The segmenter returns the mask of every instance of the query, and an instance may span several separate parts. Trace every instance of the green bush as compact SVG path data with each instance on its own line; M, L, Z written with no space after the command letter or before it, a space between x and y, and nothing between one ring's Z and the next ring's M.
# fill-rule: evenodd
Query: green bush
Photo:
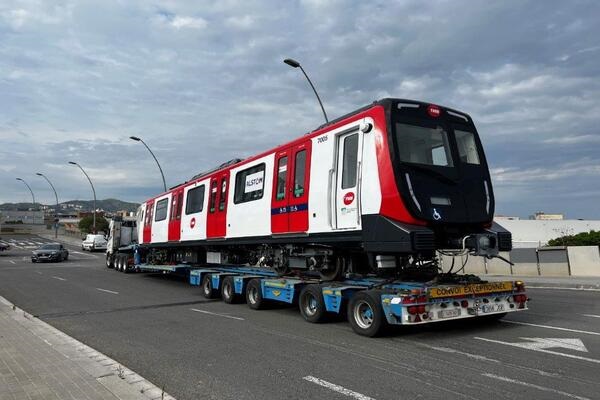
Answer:
M563 236L553 239L548 242L548 246L600 246L600 231L591 230L590 232L585 232L573 235L569 235Z
M92 233L93 216L86 216L81 219L78 226L80 230L83 234ZM109 224L107 220L104 217L96 215L96 233L104 233L108 232Z

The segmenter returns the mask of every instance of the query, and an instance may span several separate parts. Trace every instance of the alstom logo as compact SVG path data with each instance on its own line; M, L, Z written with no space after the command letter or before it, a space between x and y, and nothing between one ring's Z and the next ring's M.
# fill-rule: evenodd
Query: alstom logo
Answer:
M353 192L349 192L345 194L343 198L343 201L345 205L349 205L354 201L355 197L354 193Z

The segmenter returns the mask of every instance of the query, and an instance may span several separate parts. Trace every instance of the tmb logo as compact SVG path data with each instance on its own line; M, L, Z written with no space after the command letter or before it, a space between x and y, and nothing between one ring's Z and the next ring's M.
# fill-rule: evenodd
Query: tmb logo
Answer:
M343 201L345 205L349 205L354 201L355 197L354 193L353 192L349 192L344 195Z
M191 219L190 222L190 228L194 229L193 228L195 227L196 221L195 217Z

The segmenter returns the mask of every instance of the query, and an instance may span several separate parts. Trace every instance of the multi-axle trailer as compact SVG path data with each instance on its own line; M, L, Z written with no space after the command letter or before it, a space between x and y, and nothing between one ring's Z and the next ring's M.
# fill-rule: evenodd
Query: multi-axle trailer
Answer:
M432 282L390 280L374 277L350 276L340 281L321 281L319 275L304 274L285 276L279 276L271 269L211 264L201 265L156 265L140 263L133 246L133 251L127 262L118 264L115 269L124 272L137 271L186 275L191 285L200 286L202 295L207 298L221 298L229 304L246 302L250 308L257 310L267 308L269 304L282 303L297 305L304 319L313 323L325 322L334 315L345 314L354 331L358 334L371 337L379 335L390 325L415 325L454 320L476 318L501 318L508 313L526 310L528 299L523 281L485 282L471 275L441 274Z

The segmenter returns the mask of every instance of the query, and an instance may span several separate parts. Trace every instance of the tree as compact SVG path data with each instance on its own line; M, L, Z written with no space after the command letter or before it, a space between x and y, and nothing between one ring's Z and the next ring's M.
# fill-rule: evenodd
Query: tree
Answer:
M80 221L78 226L81 232L85 234L92 233L93 227L93 216L84 216ZM100 233L104 232L108 232L109 225L108 221L104 217L100 216L96 216L96 232Z
M590 232L585 232L573 235L567 235L563 236L553 239L548 242L548 246L600 246L600 231L591 230Z

